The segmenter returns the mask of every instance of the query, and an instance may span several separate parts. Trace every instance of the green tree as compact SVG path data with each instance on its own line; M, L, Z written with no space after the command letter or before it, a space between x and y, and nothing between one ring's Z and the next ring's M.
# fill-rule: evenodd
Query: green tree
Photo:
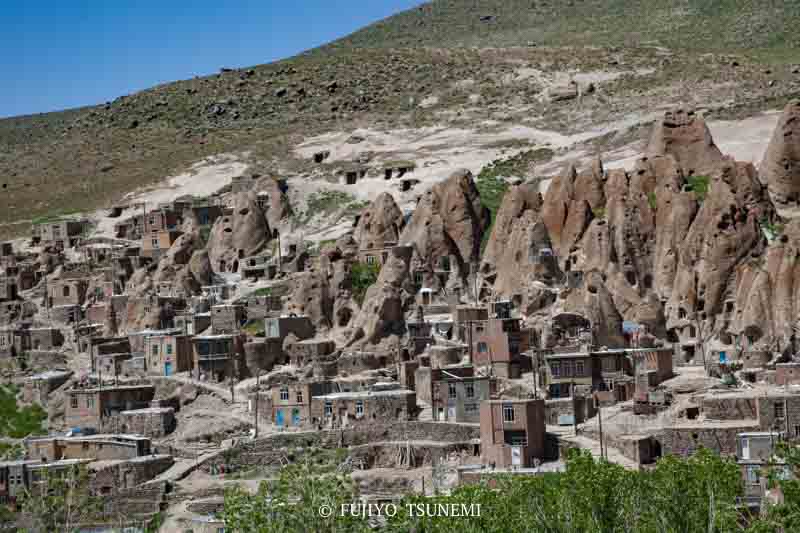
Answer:
M58 471L43 469L41 479L35 481L23 497L19 521L22 531L29 533L73 532L78 530L79 526L88 522L94 522L102 507L102 499L91 492L89 474L86 466L76 466Z
M376 263L365 263L357 262L351 266L350 274L351 290L354 298L359 305L363 304L364 299L368 288L376 282L380 271L380 266Z
M227 530L239 533L318 533L366 530L367 524L360 519L341 513L341 507L354 501L354 492L349 476L338 471L337 467L327 456L309 455L298 463L284 467L276 480L262 481L256 493L252 494L238 484L225 490L223 516ZM324 508L332 511L329 517L319 511Z

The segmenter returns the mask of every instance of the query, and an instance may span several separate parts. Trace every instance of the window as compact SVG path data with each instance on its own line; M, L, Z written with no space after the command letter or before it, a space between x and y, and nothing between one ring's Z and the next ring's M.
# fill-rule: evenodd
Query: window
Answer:
M151 239L151 244L153 248L159 248L159 241L157 237Z
M560 363L556 362L552 362L550 366L551 370L551 373L553 377L559 377L561 374L561 370Z
M475 403L469 403L464 406L465 412L470 413L474 413L478 411L479 409L479 404Z
M488 346L486 342L478 342L477 347L478 353L487 353L488 351Z
M153 345L152 348L152 354L153 356L157 356L159 353L159 346L157 345Z
M86 398L86 407L89 408L93 408L94 406L94 397L90 395L87 395Z
M576 361L575 366L575 375L579 377L584 376L584 361Z
M303 403L303 395L302 391L297 391L296 396L296 402L299 403Z
M472 383L466 383L465 386L465 393L467 398L473 398L474 396L474 384Z
M63 287L63 291L62 292L64 297L69 297L70 295L70 288L68 285Z
M78 398L76 394L72 394L71 397L70 401L71 403L71 408L76 409L78 406Z
M785 414L784 406L783 403L775 403L774 406L774 412L775 418L779 418L780 419L784 418Z
M746 477L747 483L752 484L759 484L759 467L755 465L748 465L746 468Z
M485 330L485 324L482 322L480 322L475 324L475 333L478 334L483 334Z
M514 422L515 420L514 405L503 405L503 418L504 422Z
M155 225L155 219L154 217L150 217L149 220L149 225L151 226Z
M356 416L363 416L364 412L364 404L363 400L358 400L356 403Z
M173 352L173 348L171 343L168 343L166 346L166 353L167 355L171 355Z
M456 387L455 383L448 383L448 394L449 398L456 398L457 394L456 391Z
M281 387L280 392L280 400L283 401L288 401L289 399L289 392L288 387Z
M563 376L568 377L573 375L573 362L571 361L564 361L563 364Z
M84 450L88 450L89 448L89 443L87 441L83 441L85 442L82 442L82 449Z
M371 265L374 264L375 264L376 260L375 256L369 255L367 255L366 258L366 263Z
M329 418L332 414L332 402L328 400L326 400L324 406L324 415Z
M447 272L451 271L450 270L450 257L448 256L442 256L440 259L440 270Z
M795 425L794 427L794 431L795 437L800 437L800 425Z
M415 271L414 274L414 284L417 286L421 286L423 283L423 272L421 271Z

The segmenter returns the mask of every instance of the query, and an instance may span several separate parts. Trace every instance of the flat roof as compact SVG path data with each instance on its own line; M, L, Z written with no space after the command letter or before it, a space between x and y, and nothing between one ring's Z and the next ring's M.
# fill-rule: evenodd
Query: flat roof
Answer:
M65 435L56 435L36 437L31 437L24 440L32 442L38 441L59 440L77 441L94 440L102 440L106 441L113 440L119 440L123 439L141 441L145 440L149 441L151 438L140 435L130 434L103 434L83 435L82 434L69 436Z
M156 387L151 384L142 384L138 385L113 385L101 387L99 386L94 387L76 388L69 389L67 392L71 393L86 392L97 392L107 390L134 390L139 389L150 388L154 389Z
M402 396L412 394L415 392L407 389L387 389L389 390L371 391L363 391L343 392L331 393L326 395L316 396L312 397L326 400L343 399L354 398L352 399L366 398L384 396Z

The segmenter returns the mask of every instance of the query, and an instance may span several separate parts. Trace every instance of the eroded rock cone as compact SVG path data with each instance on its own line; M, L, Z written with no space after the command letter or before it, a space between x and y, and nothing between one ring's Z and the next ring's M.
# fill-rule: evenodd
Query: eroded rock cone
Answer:
M482 204L471 173L466 170L457 170L446 180L435 185L422 196L410 221L402 233L400 243L414 247L413 267L423 272L423 284L434 289L441 288L442 284L459 284L466 279L470 263L479 261L482 236L490 224L490 213ZM433 274L437 270L442 271L444 280ZM444 269L443 258L450 259Z
M710 132L703 117L693 109L678 108L667 112L661 120L655 126L646 151L648 156L655 156L672 155L686 175L712 174L718 170L723 160L723 155L714 142Z
M382 267L376 283L368 288L361 309L352 322L352 333L346 345L377 345L384 339L392 335L402 335L405 331L405 313L404 305L406 301L404 286L408 278L411 259L413 252L412 248L407 246L398 246L391 249Z
M362 249L374 249L396 244L399 240L404 224L403 214L390 193L382 193L362 212L353 236Z
M781 217L788 218L794 218L800 216L800 100L795 100L785 107L768 147L760 167L761 181L767 185L770 197Z
M257 254L265 247L271 236L267 222L263 212L257 204L255 194L249 192L237 194L234 199L234 205L232 214L223 216L217 219L212 227L208 242L207 248L212 267L217 272L236 272L241 259Z

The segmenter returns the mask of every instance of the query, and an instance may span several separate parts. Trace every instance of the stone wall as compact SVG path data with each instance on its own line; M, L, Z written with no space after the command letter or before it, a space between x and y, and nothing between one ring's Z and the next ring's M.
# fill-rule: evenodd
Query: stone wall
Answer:
M757 420L757 402L754 396L746 395L716 395L708 394L700 397L700 409L706 419L717 420Z
M124 489L132 489L144 483L153 479L171 467L174 463L174 459L167 455L149 455L128 460L112 461L99 461L91 464L90 469L93 473L91 484L91 488L101 494L113 494Z
M366 427L308 432L289 432L273 434L254 441L244 441L206 462L202 467L206 472L222 467L228 471L268 464L277 464L285 457L293 458L305 449L313 447L331 449L368 445L375 442L424 440L446 443L461 443L480 439L480 432L478 424L458 424L438 422L419 422L413 421L382 425L374 424Z
M682 456L690 456L701 446L709 449L721 455L734 456L737 450L737 434L746 432L759 431L758 425L754 422L749 424L744 421L740 425L711 426L698 424L697 426L680 426L666 427L654 436L661 446L661 455L672 454Z
M115 416L108 417L103 419L103 431L110 433L126 433L143 435L152 438L161 438L173 432L176 426L175 411L173 407L152 407L143 409L124 411Z

